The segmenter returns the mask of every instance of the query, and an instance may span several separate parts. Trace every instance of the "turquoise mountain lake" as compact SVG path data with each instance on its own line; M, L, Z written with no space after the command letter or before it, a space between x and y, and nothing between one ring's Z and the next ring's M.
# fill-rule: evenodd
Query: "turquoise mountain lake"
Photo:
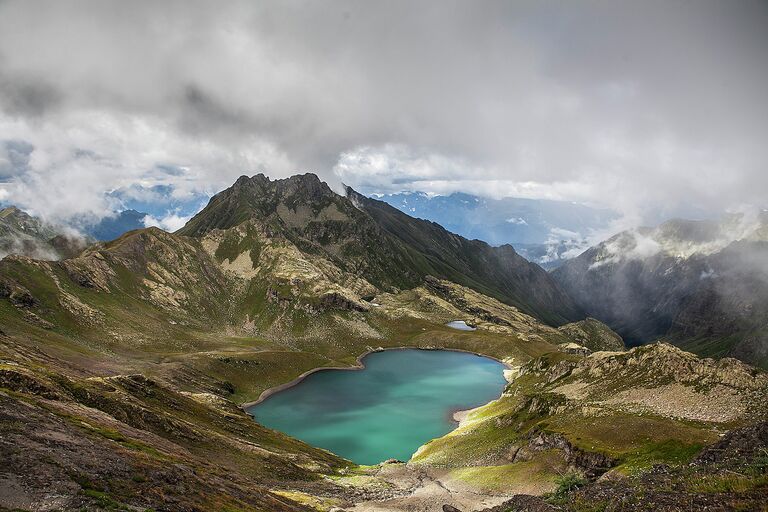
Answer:
M406 460L423 444L452 430L456 425L452 418L453 411L477 407L499 397L506 383L503 375L504 365L494 360L468 353L452 351L404 349L371 353L363 359L365 369L356 371L342 370L323 370L312 374L296 385L272 395L262 402L247 409L259 423L340 455L360 464L374 464L390 458Z

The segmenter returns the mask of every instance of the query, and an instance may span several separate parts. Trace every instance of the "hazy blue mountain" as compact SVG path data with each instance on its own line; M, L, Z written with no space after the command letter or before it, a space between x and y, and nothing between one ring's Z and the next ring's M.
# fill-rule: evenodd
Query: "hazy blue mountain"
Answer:
M376 196L381 200L411 216L437 222L448 230L471 239L480 239L492 245L513 244L525 258L548 267L554 267L564 258L575 256L582 247L586 249L586 235L592 230L604 228L618 215L610 210L593 208L572 202L515 198L492 199L480 197L465 193L456 193L446 196L433 196L419 191Z
M165 185L157 185L150 187L135 185L114 190L107 195L112 199L116 201L120 206L116 212L111 216L104 217L97 222L81 222L79 228L86 234L97 240L104 241L114 240L126 232L146 227L147 216L158 221L170 215L181 217L190 217L199 211L208 202L209 196L202 194L195 194L179 197L175 196L173 187ZM156 221L149 225L158 225Z
M96 240L105 241L113 240L125 233L131 230L145 228L144 219L148 214L131 209L120 212L112 217L104 217L96 224L87 227L83 230Z
M118 210L132 210L150 215L155 218L160 219L171 213L181 216L192 216L203 208L211 197L206 194L195 193L187 195L178 196L174 194L174 187L166 185L158 185L147 187L134 184L129 187L117 189L108 194L111 198L118 201L122 207Z

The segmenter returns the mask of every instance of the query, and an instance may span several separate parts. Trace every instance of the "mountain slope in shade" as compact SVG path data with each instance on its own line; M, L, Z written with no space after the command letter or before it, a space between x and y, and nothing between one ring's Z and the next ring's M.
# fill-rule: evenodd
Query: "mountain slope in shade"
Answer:
M348 195L354 203L371 215L390 236L401 241L413 259L413 266L425 273L441 277L474 288L483 293L513 305L549 323L560 324L567 320L579 319L584 317L570 298L556 285L542 268L524 259L509 244L494 248L482 241L467 239L449 232L436 223L410 217L382 202L367 198L349 189Z
M519 256L510 245L496 248L477 240L471 241L447 231L435 223L410 217L383 202L364 197L349 188L347 198L336 194L313 174L309 174L273 181L260 174L251 178L241 177L234 186L220 193L178 233L199 238L217 230L226 230L253 221L269 237L287 239L304 254L326 259L345 272L358 276L380 290L404 289L418 286L428 274L470 287L514 306L551 324L561 324L581 317L579 310L542 269Z
M756 219L748 220L742 216L729 216L718 222L673 220L653 229L647 228L621 233L594 247L554 271L552 275L587 313L605 322L631 343L636 344L664 337L683 347L708 356L733 356L763 366L768 365L768 225L768 213L762 212Z

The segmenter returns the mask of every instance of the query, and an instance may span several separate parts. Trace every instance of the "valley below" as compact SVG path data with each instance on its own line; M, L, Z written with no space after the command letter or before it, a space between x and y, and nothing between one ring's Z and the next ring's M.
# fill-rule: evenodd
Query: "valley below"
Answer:
M768 377L763 370L732 358L704 359L663 341L626 350L621 336L583 312L544 270L520 257L510 246L496 247L466 239L352 192L338 196L312 174L272 181L259 175L241 178L175 234L152 228L129 232L114 241L92 245L71 258L53 262L11 255L0 263L0 506L9 510L446 511L764 510L768 495ZM386 406L374 416L356 407L382 449L363 458L339 448L329 451L281 432L285 427L260 418L260 408L275 404L273 420L289 420L296 426L333 419L332 409L351 404L353 396L386 399L401 383L403 395L413 395L437 411L475 406L454 429L446 412L437 431L417 417L407 430L419 429L418 442L390 450ZM430 382L398 381L398 372L384 371L362 386L359 381L382 358L405 358L392 364L404 375L418 375L421 357L447 358L429 366ZM493 367L495 385L465 400L473 371L451 359L470 358ZM357 372L320 372L252 407L266 393L319 368L356 368L362 355L370 352L371 368ZM309 416L286 417L292 404L281 399L316 390ZM346 381L342 394L310 389L315 380ZM379 453L407 459L382 461ZM459 321L475 330L447 325ZM317 404L319 395L335 401ZM325 435L341 428L328 424Z

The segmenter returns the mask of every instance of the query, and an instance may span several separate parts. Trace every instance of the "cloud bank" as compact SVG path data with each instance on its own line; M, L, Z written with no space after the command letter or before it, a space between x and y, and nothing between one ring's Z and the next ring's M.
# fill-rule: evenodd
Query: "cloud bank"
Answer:
M239 175L263 172L275 178L312 170L336 186L342 181L367 193L419 190L442 194L459 190L495 197L512 196L563 199L611 207L641 222L649 215L698 214L763 203L768 185L768 30L768 3L759 0L679 2L651 0L640 2L469 1L377 2L222 2L8 1L0 3L0 195L49 219L101 216L117 207L114 190L168 186L180 197L211 194L232 183Z

